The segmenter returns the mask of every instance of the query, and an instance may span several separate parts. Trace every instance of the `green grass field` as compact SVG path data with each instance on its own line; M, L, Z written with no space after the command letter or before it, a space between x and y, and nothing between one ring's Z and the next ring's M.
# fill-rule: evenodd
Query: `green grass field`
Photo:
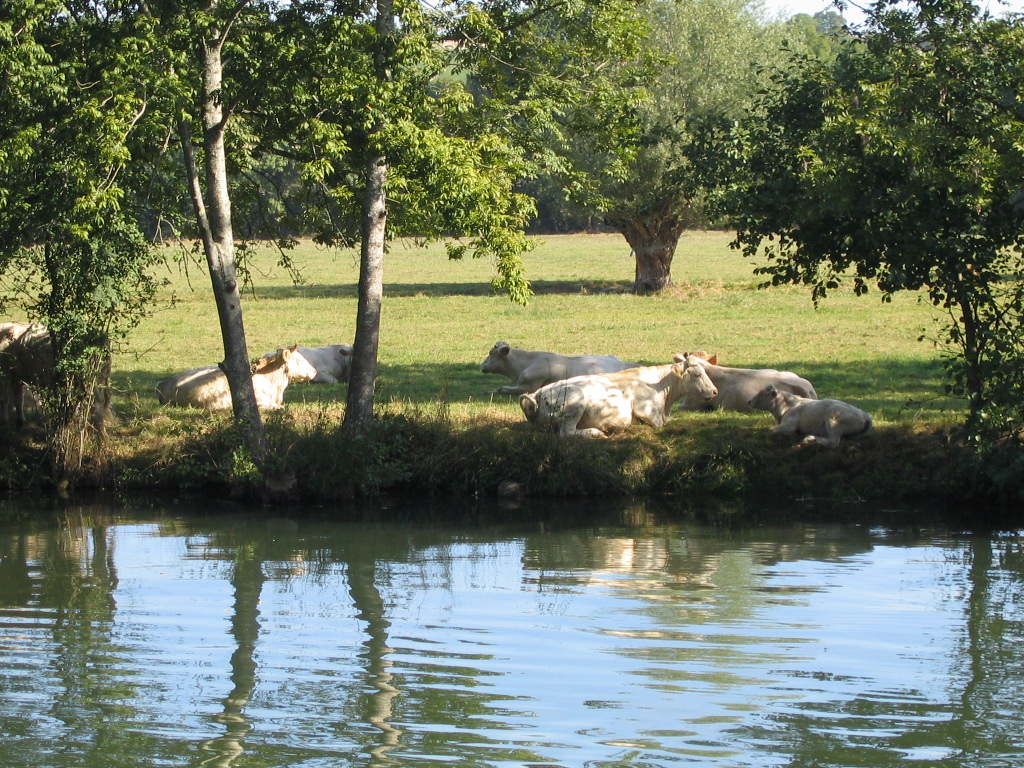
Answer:
M878 293L858 298L844 290L815 308L806 288L759 289L753 263L728 247L730 234L694 231L683 236L673 264L674 287L661 295L640 297L629 293L635 267L625 240L617 235L544 236L524 260L536 294L525 308L490 290L493 265L483 260L449 261L441 244L421 248L405 241L393 245L386 259L377 402L419 408L443 401L454 416L490 410L503 418L522 418L515 400L487 393L507 380L479 372L479 365L495 341L566 354L600 353L650 365L668 362L674 352L701 348L718 354L721 365L790 369L812 380L821 396L848 400L872 412L878 424L944 425L962 417L962 404L942 397L942 372L937 349L920 336L934 337L936 312L916 295L904 294L885 304ZM329 251L304 243L292 254L303 279L296 285L268 247L251 261L252 287L245 295L244 314L251 357L284 345L353 343L358 263L355 251ZM152 386L167 375L223 359L219 327L204 264L168 263L168 284L155 301L152 316L135 331L114 364L119 411L144 418L158 410ZM345 386L301 385L290 386L285 401L321 409L344 404ZM765 420L766 414L717 417ZM679 414L678 419L715 418L700 414Z
M135 330L114 361L115 414L104 448L83 467L82 485L138 492L266 494L271 478L286 478L284 499L326 504L381 493L490 496L507 480L529 495L664 495L687 507L741 497L754 500L871 500L873 504L976 498L988 490L971 480L970 459L949 437L964 415L963 403L942 396L941 354L932 343L918 339L937 334L935 310L910 293L883 304L879 293L858 297L842 290L815 309L806 288L759 289L754 263L728 248L729 234L697 231L684 236L674 259L674 287L656 296L631 295L635 266L624 240L616 235L548 236L525 259L536 295L525 308L490 290L493 265L485 261L450 262L442 245L423 248L396 242L386 259L377 402L380 415L370 438L339 439L347 385L293 384L286 393L286 409L265 414L272 454L257 472L232 430L230 416L159 407L153 386L164 377L223 359L219 326L204 264L169 261L161 270L168 283L153 302L152 315ZM570 354L601 353L644 364L664 364L677 352L704 348L726 366L787 368L813 381L820 396L846 400L872 413L876 429L833 450L797 447L795 439L772 434L769 414L677 412L662 430L639 426L605 440L561 440L528 424L514 398L488 394L508 380L481 373L478 366L498 339L522 347ZM355 253L327 251L305 243L292 254L303 278L296 284L270 247L254 255L243 309L251 358L290 344L353 343L358 265ZM38 480L47 449L38 426L20 438L0 441L0 484L16 489Z

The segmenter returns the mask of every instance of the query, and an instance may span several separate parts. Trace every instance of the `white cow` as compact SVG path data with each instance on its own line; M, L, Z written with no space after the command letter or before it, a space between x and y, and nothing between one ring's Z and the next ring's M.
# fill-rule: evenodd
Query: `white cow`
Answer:
M805 435L803 443L815 442L828 447L835 447L839 445L841 438L865 434L873 427L872 417L861 409L839 400L829 399L817 400L799 396L779 389L773 385L768 385L750 400L750 408L772 412L778 425L773 429L775 433Z
M322 383L331 384L348 381L350 376L353 351L353 347L346 345L326 345L328 346L311 347L299 346L296 351L317 371L316 375L311 380L303 375L301 378L292 378L292 381L309 381L313 383ZM277 351L265 353L262 357L267 360L275 355Z
M561 436L607 437L608 432L626 428L636 421L655 427L664 426L670 415L673 404L685 395L709 399L716 395L717 391L703 367L690 356L676 354L672 364L631 368L618 372L580 376L551 383L534 392L521 395L520 406L529 421L551 429Z
M504 375L515 384L500 387L493 392L499 394L520 394L532 392L549 383L583 375L616 372L637 366L637 364L625 362L612 355L597 355L565 356L551 352L533 351L512 347L505 341L497 341L480 367L481 372Z
M189 406L215 410L229 409L233 406L226 374L217 366L207 366L181 373L158 383L156 387L157 395L161 404L185 407ZM300 355L296 354L297 346L280 349L270 358L260 358L252 375L252 380L258 407L265 409L282 408L284 392L290 380L311 380L316 374L316 370Z
M47 386L53 379L53 354L49 330L44 325L16 322L0 323L0 424L9 424L13 415L17 429L25 426L25 401L27 387Z
M10 424L13 417L17 429L23 428L27 421L25 414L26 404L40 404L37 398L40 389L53 386L54 380L54 353L50 331L42 324L14 322L0 323L0 424ZM110 406L110 393L108 385L94 387L90 404L92 424L96 426L113 418Z
M698 359L703 365L719 393L710 403L694 398L686 398L681 405L686 410L706 410L720 408L733 411L748 412L753 411L749 401L766 386L772 384L781 390L815 400L817 396L813 386L809 381L791 372L772 369L751 369L724 367L716 364L717 356L711 357L698 353Z

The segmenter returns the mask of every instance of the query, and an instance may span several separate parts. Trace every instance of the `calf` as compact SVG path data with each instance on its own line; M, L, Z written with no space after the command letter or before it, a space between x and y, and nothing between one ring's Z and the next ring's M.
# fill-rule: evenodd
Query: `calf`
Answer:
M637 367L614 373L585 375L551 383L534 392L520 396L520 406L529 421L549 428L562 436L607 437L608 433L625 428L637 421L656 427L662 427L669 418L673 404L686 394L711 399L717 392L702 366L683 355L675 355L675 363L659 366Z
M582 375L618 372L638 365L626 362L610 355L565 356L551 352L531 351L513 347L503 341L498 341L480 366L480 370L484 373L504 375L515 383L493 390L498 394L520 394L532 392L549 383Z
M232 401L226 375L219 366L207 366L181 373L158 383L156 389L160 403L166 405L204 408L212 411L232 408ZM294 378L308 380L313 378L316 372L303 356L296 354L297 346L280 349L270 358L260 358L252 375L252 381L258 407L264 409L275 409L283 406L283 396L290 380Z
M817 400L799 396L782 390L773 385L767 385L748 402L752 409L770 411L778 422L773 431L777 433L804 435L803 443L816 442L824 446L837 447L842 437L849 437L867 433L873 426L872 417L861 409L841 401L830 399Z

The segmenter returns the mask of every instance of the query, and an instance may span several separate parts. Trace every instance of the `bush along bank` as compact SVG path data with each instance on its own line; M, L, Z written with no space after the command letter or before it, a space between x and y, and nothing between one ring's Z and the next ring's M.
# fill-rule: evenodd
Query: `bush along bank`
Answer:
M267 419L272 458L262 470L247 456L229 418L175 420L133 436L123 434L108 442L115 447L83 467L76 489L187 494L232 498L271 504L330 504L385 495L567 497L658 496L688 504L705 500L780 503L810 500L823 503L857 501L871 505L934 504L995 518L1020 506L1022 486L1010 470L1022 462L1000 457L1003 477L995 483L977 457L961 445L948 430L919 430L886 426L833 448L799 444L768 429L736 430L726 423L687 420L656 431L641 426L606 440L560 438L501 416L459 424L442 415L395 413L380 414L370 432L353 439L343 439L331 414L309 417L281 412ZM45 448L27 441L7 446L0 481L9 492L54 484L39 473Z

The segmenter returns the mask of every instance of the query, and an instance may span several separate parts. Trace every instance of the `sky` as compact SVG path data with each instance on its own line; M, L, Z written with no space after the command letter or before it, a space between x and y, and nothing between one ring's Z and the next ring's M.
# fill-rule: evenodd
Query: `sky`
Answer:
M811 15L823 10L834 9L829 0L764 0L766 7L771 11L775 11L787 16L799 13L807 13ZM1024 12L1024 0L976 0L982 8L988 8L998 15L1007 11ZM847 8L842 15L850 22L856 24L863 20L863 16L852 3L847 0ZM855 4L866 7L870 4L870 0L854 0Z

